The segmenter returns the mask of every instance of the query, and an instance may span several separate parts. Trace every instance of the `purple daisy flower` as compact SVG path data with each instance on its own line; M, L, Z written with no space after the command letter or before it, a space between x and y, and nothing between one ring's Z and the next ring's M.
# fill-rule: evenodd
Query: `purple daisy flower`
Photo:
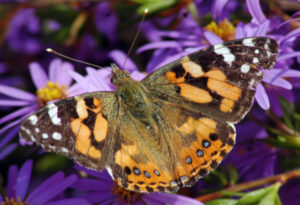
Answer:
M12 134L9 130L12 128L19 127L20 123L30 114L35 111L39 109L49 101L66 97L81 93L80 88L76 85L70 87L72 79L67 72L74 69L72 65L67 62L63 62L59 59L55 59L50 63L49 70L49 75L48 77L44 70L38 63L34 62L29 65L32 79L37 89L37 95L12 87L4 85L0 85L0 93L6 97L5 99L0 99L0 106L4 108L15 107L22 107L1 118L0 119L0 124L4 126L0 130L0 135L6 136L1 140L0 148L11 141L18 131L18 129L13 129L14 131ZM11 134L7 134L8 131Z
M239 181L249 181L260 178L272 176L279 172L279 161L278 154L280 153L280 149L271 146L259 140L267 137L267 134L264 128L261 127L253 122L248 122L240 123L237 127L237 136L243 136L237 138L237 142L233 149L228 156L224 161L224 164L232 164L238 169L239 173ZM248 131L251 130L251 132Z
M111 8L111 6L109 2L100 2L102 3L98 3L95 7L95 14L94 19L96 26L97 30L101 33L105 35L105 36L111 43L115 43L116 42L118 38L117 35L117 31L118 19L116 15Z
M39 18L35 15L35 10L31 8L27 8L29 9L23 9L21 10L15 15L10 24L10 28L6 36L9 46L14 50L18 52L30 54L36 54L41 51L42 47L40 40L36 38L40 33L40 22Z
M76 175L72 175L65 177L63 173L59 172L51 176L37 186L32 188L32 185L37 183L31 183L32 179L31 173L32 171L32 160L29 160L24 163L20 169L15 165L11 165L8 172L7 182L6 193L5 197L0 195L0 203L9 204L14 204L14 202L20 202L17 204L27 204L36 205L45 204L49 205L60 204L68 205L79 204L85 205L89 204L85 199L81 198L71 198L65 199L63 194L66 189L71 187L71 186L77 179Z
M72 183L72 188L80 190L85 192L82 197L89 201L90 203L95 204L121 204L119 205L128 204L134 204L138 205L147 204L161 205L166 204L181 204L202 205L203 203L187 197L179 195L174 194L162 193L157 192L157 193L144 194L136 192L129 191L124 189L120 187L113 181L111 177L106 170L102 171L101 173L83 168L78 166L77 168L89 174L92 178L79 178L73 185Z
M109 91L113 90L114 87L110 80L111 73L110 68L106 68L98 70L95 69L91 67L87 67L86 70L88 74L86 77L85 77L74 71L70 71L69 73L72 78L77 81L77 83L83 87L84 91L84 92L105 91ZM109 53L109 57L121 68L125 69L131 73L131 77L136 80L140 80L144 78L146 74L139 72L137 66L128 58L127 58L125 66L124 65L125 60L127 55L123 52L119 50L114 50Z

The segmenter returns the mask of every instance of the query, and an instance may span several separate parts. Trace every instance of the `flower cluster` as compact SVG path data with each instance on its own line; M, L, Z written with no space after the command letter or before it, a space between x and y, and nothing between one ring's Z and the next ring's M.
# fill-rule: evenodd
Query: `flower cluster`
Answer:
M203 204L207 193L223 189L236 184L250 185L252 181L279 175L293 169L299 168L300 155L297 151L300 147L300 130L299 123L300 115L298 110L300 81L300 42L299 5L294 9L284 9L293 1L280 1L283 8L275 8L258 0L248 0L244 2L233 0L164 1L132 1L125 3L105 1L98 3L93 2L59 3L48 1L19 1L0 1L0 118L0 173L7 185L0 193L0 204L167 204ZM114 85L110 82L111 72L110 62L116 63L119 67L128 71L133 79L139 81L152 72L165 65L200 49L226 41L254 36L265 36L275 39L279 46L277 61L273 69L263 71L263 80L257 87L254 106L246 119L237 126L237 140L234 148L216 171L206 177L192 188L181 190L179 194L161 193L148 194L129 191L119 186L112 179L106 170L99 172L91 171L65 160L58 166L59 160L54 156L45 152L20 138L18 134L22 121L31 114L52 102L89 92L114 90ZM300 200L296 190L299 185L293 181L287 183L281 178L267 189L257 190L265 193L259 200L267 200L268 193L273 193L277 202L281 199L284 203L295 204ZM142 25L140 35L134 43L138 52L126 54L139 25L139 16L145 8L149 8L149 13ZM76 62L68 62L44 51L49 47L68 55L91 63L83 70L84 65ZM107 66L102 69L92 67L92 63ZM44 169L33 169L33 164ZM227 167L233 167L228 175ZM247 200L247 195L238 200Z

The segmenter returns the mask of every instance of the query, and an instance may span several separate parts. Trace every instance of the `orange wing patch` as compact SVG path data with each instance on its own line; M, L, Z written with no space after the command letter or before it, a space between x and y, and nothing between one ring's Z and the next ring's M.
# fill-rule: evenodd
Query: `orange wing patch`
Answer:
M87 155L95 159L101 159L101 151L92 145L92 133L95 140L99 142L103 141L106 137L108 129L108 123L101 113L101 100L93 98L93 105L88 107L84 99L79 97L74 97L77 102L76 107L76 111L79 118L73 119L75 118L71 119L71 129L76 137L75 149L80 153L84 155ZM92 117L96 119L93 125L83 123L86 121L89 122ZM93 126L93 131L92 129L88 126Z
M211 94L212 93L218 94L222 98L218 108L225 113L232 111L235 105L235 102L239 100L242 94L242 90L237 86L231 84L227 82L227 78L224 72L216 67L212 67L208 72L204 72L202 67L198 64L192 61L188 57L184 57L181 62L181 68L184 72L173 70L165 73L166 79L180 88L180 95L185 98L193 102L200 103L210 103L214 100Z

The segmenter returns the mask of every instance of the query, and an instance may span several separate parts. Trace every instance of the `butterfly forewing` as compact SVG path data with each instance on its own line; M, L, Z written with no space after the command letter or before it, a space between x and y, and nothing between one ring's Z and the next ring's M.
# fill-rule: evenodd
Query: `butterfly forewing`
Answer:
M42 146L45 151L53 151L74 159L79 163L89 168L100 170L105 167L109 151L105 146L109 142L110 138L108 136L112 130L112 123L109 125L108 121L115 116L111 113L114 97L113 93L105 92L101 93L91 94L68 98L57 102L51 103L29 117L21 124L20 135L27 141L34 142L37 144Z
M257 67L270 68L275 64L276 60L278 46L275 40L263 37L249 38L225 42L191 54L154 72L142 81L151 91L156 96L164 100L186 105L186 108L202 112L211 116L228 121L235 122L239 121L248 111L252 104L255 92L256 85L261 82L262 73Z

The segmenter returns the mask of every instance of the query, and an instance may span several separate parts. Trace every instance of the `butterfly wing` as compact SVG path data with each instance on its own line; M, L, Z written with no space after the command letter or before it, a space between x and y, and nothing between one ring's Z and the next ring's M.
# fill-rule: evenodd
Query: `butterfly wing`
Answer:
M267 69L272 67L276 61L278 46L275 40L263 37L255 37L226 42L198 51L167 65L151 74L142 81L149 89L154 96L163 100L183 105L185 108L200 111L210 116L232 122L237 122L248 112L253 102L256 85L262 80L262 72L256 68L261 67Z
M125 114L121 120L120 131L113 149L115 151L113 159L109 160L109 165L113 177L118 180L119 185L127 189L141 192L166 191L176 192L178 188L192 185L201 177L205 175L212 169L216 167L231 149L234 144L235 138L235 131L233 126L229 123L223 121L210 118L200 113L192 112L176 105L169 104L165 102L153 100L154 109L153 116L153 123L147 125L131 116Z
M35 143L42 146L45 151L53 151L64 155L70 158L72 158L80 164L93 169L102 170L106 166L110 151L109 145L113 139L114 123L118 106L116 102L114 93L110 92L96 92L79 96L67 98L50 104L33 114L23 121L20 130L20 134L26 141Z

